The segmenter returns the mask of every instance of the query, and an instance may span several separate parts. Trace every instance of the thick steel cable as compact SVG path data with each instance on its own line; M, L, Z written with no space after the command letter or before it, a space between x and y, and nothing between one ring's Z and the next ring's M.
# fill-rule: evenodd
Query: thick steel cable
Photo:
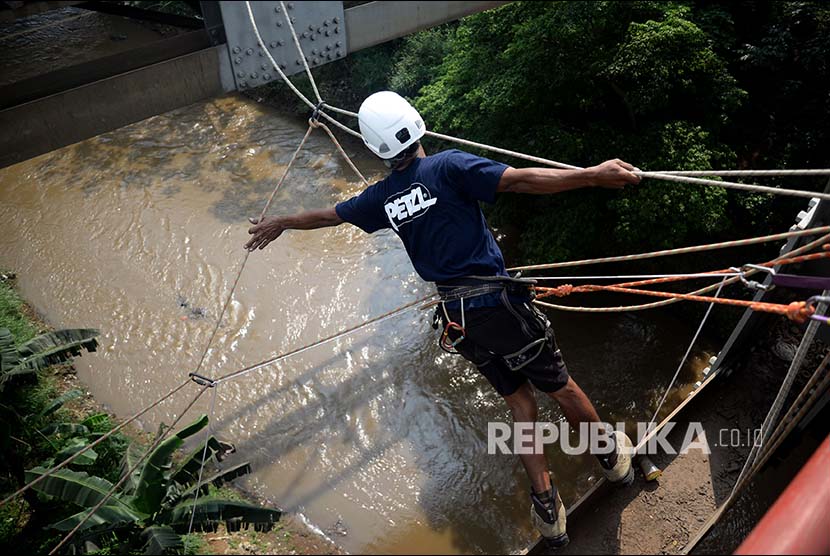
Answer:
M692 349L696 343L701 332L715 304L715 301L709 303L706 311L698 327L668 386L665 390L658 404L656 409L647 426L648 430L653 422L654 423L671 389L675 384L683 367L688 359ZM726 277L720 283L714 297L718 299L726 282Z
M802 230L796 230L764 236L722 242L642 253L581 260L520 266L509 268L510 272L523 271L555 269L606 263L624 262L684 254L751 245L822 233L830 233L830 225Z
M534 300L534 303L540 306L563 311L597 313L606 313L635 311L653 309L673 304L682 301L681 299L666 299L666 300L644 304L613 307L584 307L555 304ZM804 253L830 240L830 234L826 234L820 238L771 261L773 263ZM694 291L689 294L694 296L703 294L715 290L718 286L715 284ZM740 277L734 277L727 280L724 285L730 285L740 280ZM751 269L744 273L745 278L751 276L759 271Z
M252 251L247 250L242 260L230 289L226 297L221 310L214 327L196 368L195 373L199 373L203 365L209 350L217 334L242 275ZM305 144L313 129L310 125L297 148L294 152L280 179L268 198L259 218L259 223L264 218L277 192L283 184L298 156Z
M830 193L824 193L764 186L756 184L745 184L736 182L722 181L691 177L683 175L663 174L655 172L643 171L635 171L631 173L644 178L651 178L666 181L680 183L686 183L694 185L707 185L758 193L806 198L818 198L824 200L830 200Z
M0 506L4 505L29 489L42 480L68 465L76 459L82 454L96 446L129 424L138 419L151 409L159 405L179 391L191 382L191 380L186 380L153 403L138 412L128 419L112 429L65 460L48 470L7 497L0 502Z
M809 324L781 386L761 426L760 442L755 442L740 473L730 496L736 495L739 484L750 477L757 469L755 465L759 455L769 437L772 432L773 423L777 418L785 402L793 383L801 368L821 324L813 319ZM816 314L824 314L827 308L827 304L819 303L816 307ZM824 290L823 296L830 294L830 290Z
M214 384L219 384L245 375L288 358L330 342L347 336L373 324L379 323L389 319L435 297L438 294L433 294L411 302L370 319L304 346L276 356L255 364L225 375L215 380Z
M128 469L121 478L69 533L65 535L58 545L49 552L49 556L53 555L70 540L79 529L108 501L120 486L130 478L133 472L156 448L175 427L182 418L192 407L209 386L203 386L202 388L173 422L170 427L163 432L143 454L136 463Z
M218 386L214 384L208 416L208 424L206 428L204 447L202 453L202 457L194 496L193 507L189 522L187 536L191 534L195 518L196 509L196 505L198 501L203 479L203 473L206 461L208 446L211 434L213 423Z
M676 274L633 275L607 275L585 276L533 276L532 279L537 281L586 280L618 280L622 279L639 280L664 279L679 280L705 278L720 278L725 277L740 276L741 272L704 272L702 273Z

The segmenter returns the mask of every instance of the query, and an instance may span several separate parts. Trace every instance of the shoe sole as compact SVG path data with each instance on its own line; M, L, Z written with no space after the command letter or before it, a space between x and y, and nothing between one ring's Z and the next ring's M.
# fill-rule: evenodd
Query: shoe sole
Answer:
M563 548L569 544L569 537L567 533L565 533L559 537L551 538L544 538L544 541L546 549L551 551L558 550Z

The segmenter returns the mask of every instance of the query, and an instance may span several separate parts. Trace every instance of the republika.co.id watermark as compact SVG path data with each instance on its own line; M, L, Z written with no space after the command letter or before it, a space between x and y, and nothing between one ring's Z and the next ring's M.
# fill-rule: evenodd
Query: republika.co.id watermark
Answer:
M617 423L613 426L608 423L581 423L577 434L573 434L570 426L566 421L554 422L516 423L488 422L488 454L527 454L542 453L546 445L557 444L565 454L572 455L590 454L600 456L609 454L614 448L610 435L615 431L626 432L625 423ZM636 453L643 455L655 455L659 453L672 455L683 454L696 450L708 455L712 453L712 447L751 447L759 444L761 436L761 429L720 429L717 433L718 439L709 439L701 422L687 423L685 433L678 435L680 442L671 442L669 436L678 431L676 422L668 422L658 429L655 423L637 423L637 437L631 440L638 446ZM619 448L633 453L635 449L621 445Z

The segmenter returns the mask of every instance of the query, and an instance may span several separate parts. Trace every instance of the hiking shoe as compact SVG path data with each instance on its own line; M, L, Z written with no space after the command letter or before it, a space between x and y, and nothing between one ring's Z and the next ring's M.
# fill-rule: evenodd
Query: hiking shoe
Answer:
M627 486L633 483L634 479L634 470L632 462L633 444L629 437L623 431L614 431L612 435L616 444L614 453L605 458L600 458L600 463L603 469L606 479L611 483L622 486Z
M557 549L566 546L569 540L566 530L566 511L556 488L552 487L551 489L539 494L531 491L531 518L535 526L543 538L548 549Z

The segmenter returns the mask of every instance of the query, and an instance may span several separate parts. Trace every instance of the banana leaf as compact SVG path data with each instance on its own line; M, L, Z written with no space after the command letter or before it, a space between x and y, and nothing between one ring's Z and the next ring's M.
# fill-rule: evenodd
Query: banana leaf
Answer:
M86 426L91 430L96 430L100 428L110 428L110 416L106 413L98 413L84 419L81 423L82 425Z
M128 471L132 468L131 476L123 483L122 487L124 494L133 494L138 486L142 470L138 463L143 453L143 449L142 445L136 442L131 442L125 451L123 456L119 478L123 478Z
M222 461L225 455L235 451L235 447L231 444L217 440L215 437L211 436L207 441L207 450L205 453L205 443L200 444L182 463L175 472L172 477L173 482L184 486L196 481L204 454L206 463L215 457L216 461Z
M83 472L77 472L65 468L56 471L31 487L36 491L85 508L91 508L104 499L113 486L109 481ZM26 472L25 479L27 483L32 481L45 473L46 469L42 467L37 467ZM109 504L129 510L133 510L127 504L118 498L117 494L109 498Z
M203 479L200 490L200 495L207 495L209 492L209 484L218 488L231 481L250 473L252 470L249 462L244 462L225 470ZM189 488L175 494L175 500L184 500L191 497L194 497L196 489L196 483Z
M135 506L138 510L152 515L159 510L168 490L172 473L172 456L183 444L186 438L195 434L208 425L208 415L202 415L201 417L160 444L151 454L144 463L138 483L135 490Z
M141 533L141 538L146 541L143 550L143 554L148 555L152 555L172 553L177 553L183 549L184 545L181 536L168 526L150 526Z
M142 514L122 505L113 505L105 504L94 513L81 527L78 531L83 531L94 527L105 526L109 528L122 526L128 524L139 523L148 518L147 514ZM65 519L50 525L49 528L61 531L70 531L79 523L84 520L90 509L85 509Z
M37 417L41 418L53 413L63 406L65 403L83 396L85 394L80 390L74 389L69 391L68 391L54 400L45 408L39 413Z
M15 346L15 341L13 336L8 328L0 328L0 374L4 374L9 370L16 366L19 360L19 354Z
M69 440L64 448L59 451L54 457L54 463L60 463L67 459L86 447L89 443L86 439L77 437ZM88 449L72 461L71 465L86 466L94 464L97 460L98 456L94 449Z
M195 506L194 530L201 531L215 531L219 524L224 523L228 531L237 531L242 527L246 528L253 525L258 532L268 532L280 518L282 513L279 509L266 508L242 502L214 499L200 499L194 504L191 499L181 503L170 511L160 515L159 521L167 524L177 531L186 531L189 525L191 514Z
M39 431L44 435L58 435L66 438L76 436L86 436L90 434L89 428L81 424L66 422L62 422L60 423L54 423L47 426Z
M19 360L16 366L20 368L38 370L56 364L65 362L74 357L80 356L83 349L92 352L96 351L98 344L96 338L99 334L99 330L89 329L64 329L43 334L31 339L18 348Z

